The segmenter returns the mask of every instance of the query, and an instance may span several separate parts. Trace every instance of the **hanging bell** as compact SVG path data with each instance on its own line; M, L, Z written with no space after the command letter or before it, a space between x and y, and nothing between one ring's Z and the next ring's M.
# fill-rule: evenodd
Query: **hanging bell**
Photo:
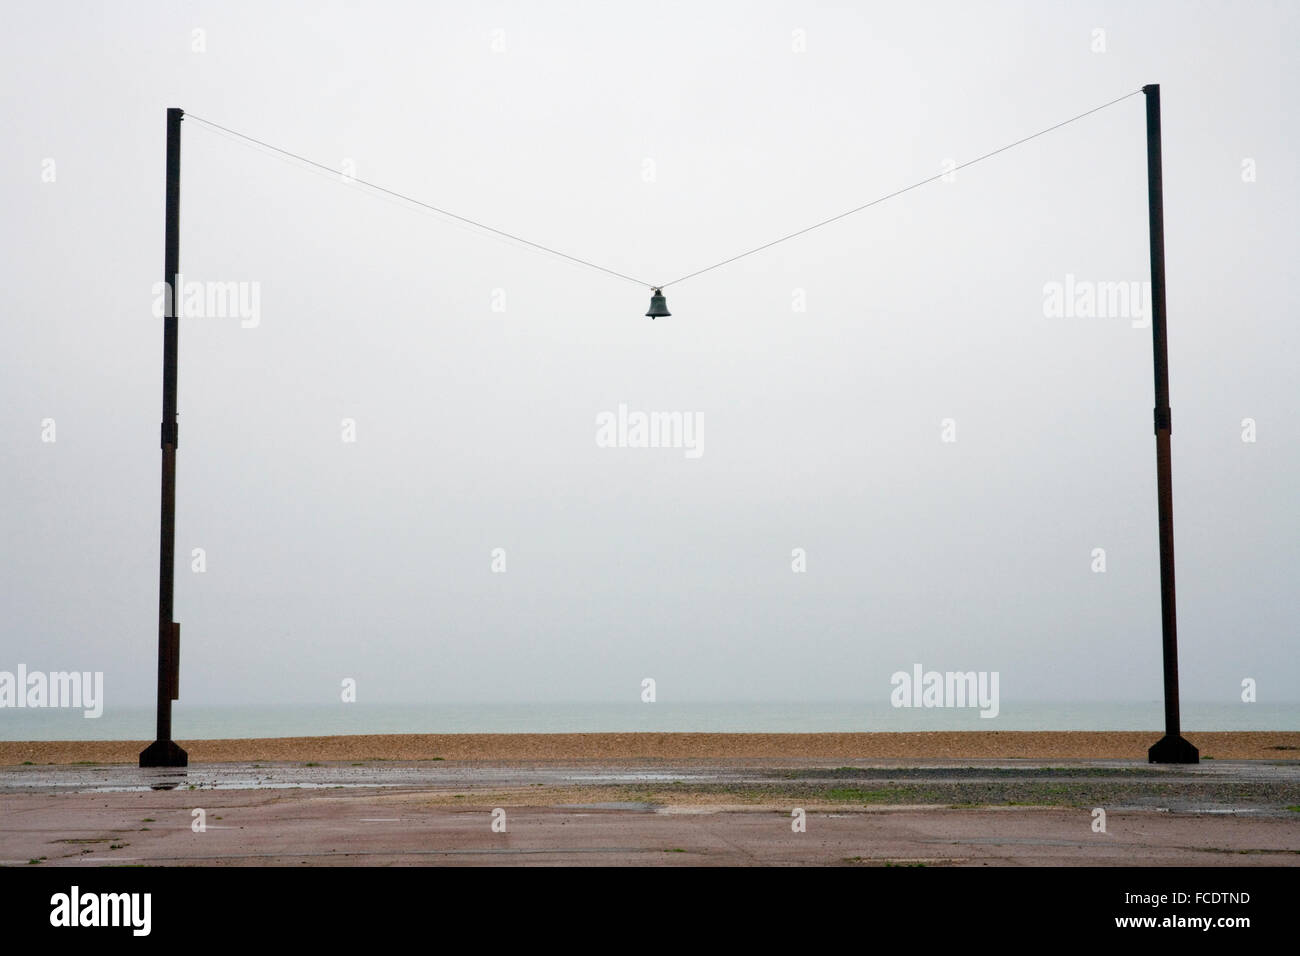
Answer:
M652 318L671 316L666 303L666 298L662 293L662 289L654 288L650 304L649 310L645 315Z

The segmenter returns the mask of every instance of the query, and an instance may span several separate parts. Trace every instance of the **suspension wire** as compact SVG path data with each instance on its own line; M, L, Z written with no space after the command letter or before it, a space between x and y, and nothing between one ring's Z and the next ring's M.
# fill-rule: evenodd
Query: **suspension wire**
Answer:
M660 290L737 261L822 227L879 204L939 179L1070 124L1125 100L1144 91L1139 89L1059 123L930 177L829 218L724 260L658 286Z
M939 173L858 206L666 283L650 283L438 207L358 177L348 177L353 181L379 192L469 225L579 264L657 291L693 278L793 239L904 194L1071 124L1143 92L1139 89ZM326 172L333 176L339 175L338 170L191 113L184 113L185 117Z
M349 177L350 180L380 192L461 222L576 263L649 288L657 288L652 283L632 277L614 270L457 214L371 182L355 177ZM281 154L336 176L340 175L338 170L282 148L275 146L186 111L184 116L277 153Z

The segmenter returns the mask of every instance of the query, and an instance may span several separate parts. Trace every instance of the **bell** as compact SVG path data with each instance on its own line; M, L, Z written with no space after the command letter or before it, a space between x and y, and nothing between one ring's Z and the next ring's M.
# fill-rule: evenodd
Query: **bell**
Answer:
M672 316L668 310L665 297L662 293L662 289L654 288L650 304L649 310L645 315L652 318Z

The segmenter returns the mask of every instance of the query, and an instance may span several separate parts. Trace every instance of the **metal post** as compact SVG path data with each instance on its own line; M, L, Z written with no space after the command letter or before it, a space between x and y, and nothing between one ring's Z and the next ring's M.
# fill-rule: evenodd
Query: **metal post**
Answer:
M187 753L171 739L171 702L178 697L179 661L179 625L173 621L175 554L175 468L178 439L177 418L177 387L178 305L182 291L178 288L179 266L180 161L182 109L167 109L165 254L166 305L164 314L162 451L158 641L157 722L156 741L139 754L140 767L185 767L188 761Z
M1152 292L1152 319L1155 393L1154 426L1156 438L1165 715L1165 736L1149 749L1149 763L1199 763L1199 750L1181 736L1179 707L1171 470L1171 412L1169 403L1164 248L1160 104L1160 89L1158 83L1143 87L1146 103L1149 228Z

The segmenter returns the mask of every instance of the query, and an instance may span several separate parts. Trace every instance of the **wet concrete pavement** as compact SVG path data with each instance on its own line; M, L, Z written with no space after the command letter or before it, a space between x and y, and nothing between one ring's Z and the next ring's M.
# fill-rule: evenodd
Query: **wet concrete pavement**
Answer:
M655 761L627 764L492 764L461 762L347 765L206 765L177 770L142 770L131 766L0 768L0 863L12 865L698 865L792 864L1061 865L1300 865L1300 811L1300 762L1218 762L1165 769L1126 761L894 763L870 760L829 767L826 761L748 761ZM806 831L791 827L795 808L805 810ZM1105 832L1094 831L1094 808L1105 809Z

